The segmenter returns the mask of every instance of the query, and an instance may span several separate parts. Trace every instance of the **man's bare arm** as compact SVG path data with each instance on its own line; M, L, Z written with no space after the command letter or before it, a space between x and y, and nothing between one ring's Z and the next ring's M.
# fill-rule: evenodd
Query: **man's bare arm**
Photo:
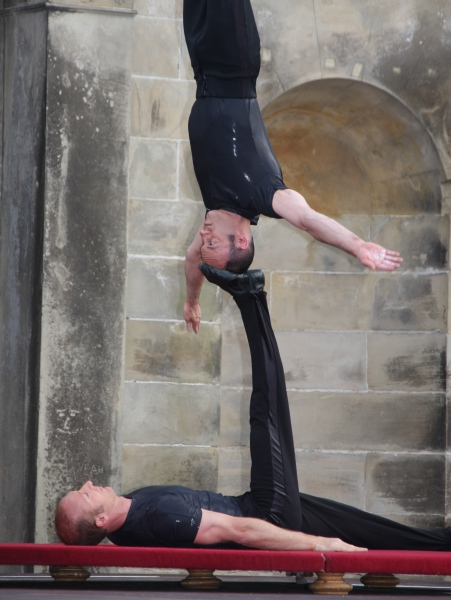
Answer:
M306 231L319 241L335 246L357 257L363 265L375 270L393 271L399 267L402 261L398 252L388 250L379 245L370 242L366 242L334 220L312 209L301 194L293 190L279 190L274 194L273 208L276 213L298 228Z
M201 310L199 302L200 294L204 279L202 272L198 268L202 261L200 250L202 243L202 239L198 230L193 241L187 251L184 265L186 282L186 298L183 311L184 318L187 330L196 333L199 331L201 316Z
M348 544L337 538L326 538L280 528L260 519L241 517L235 517L202 509L202 518L199 530L195 540L195 544L209 545L221 543L233 542L248 547L271 550L303 550L326 551L365 551L365 548L361 548Z

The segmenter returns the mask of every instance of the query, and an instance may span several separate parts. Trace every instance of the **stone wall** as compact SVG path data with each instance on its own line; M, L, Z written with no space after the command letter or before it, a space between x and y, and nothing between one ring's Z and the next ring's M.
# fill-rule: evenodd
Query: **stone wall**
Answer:
M254 0L253 5L260 31L263 62L258 91L268 131L283 168L287 184L301 191L314 208L333 216L361 236L399 250L405 258L400 273L370 273L342 251L323 246L287 224L263 218L255 230L256 252L255 266L265 270L271 312L284 363L292 410L300 480L303 491L331 497L413 524L441 525L447 512L446 371L447 367L449 204L446 181L450 173L449 118L449 71L451 11L445 2L366 3L343 0L290 1ZM250 392L250 359L242 326L234 301L207 283L202 293L203 322L197 337L184 331L182 312L184 296L183 256L204 211L190 161L186 125L195 90L182 34L181 1L160 3L142 0L135 4L131 147L129 174L129 240L125 390L123 413L123 490L129 490L148 483L182 483L236 494L248 488L249 470L247 409Z
M0 532L3 540L53 540L52 517L58 497L89 479L128 490L150 483L178 483L238 494L249 487L248 410L251 383L249 354L237 308L228 296L206 283L201 296L203 319L199 335L187 334L181 315L185 289L182 260L204 213L191 162L186 125L195 90L182 31L182 0L134 0L135 18L131 0L98 0L75 3L10 0L1 3L0 47L2 78L0 249L0 471ZM302 490L339 499L413 524L438 525L449 516L447 369L449 272L448 264L451 163L449 93L451 6L444 0L369 3L363 0L252 0L262 39L262 71L257 90L268 130L290 186L300 189L314 208L331 215L363 237L402 251L404 262L400 272L390 274L366 272L351 256L320 244L284 222L263 218L255 230L256 266L265 270L272 317L286 370Z

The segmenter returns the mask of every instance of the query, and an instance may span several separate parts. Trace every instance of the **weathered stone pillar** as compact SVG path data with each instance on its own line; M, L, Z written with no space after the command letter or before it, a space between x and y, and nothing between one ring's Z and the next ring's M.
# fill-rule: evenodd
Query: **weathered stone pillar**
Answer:
M43 259L42 327L36 533L38 541L52 540L54 507L60 495L89 479L116 487L120 481L120 452L118 418L122 384L125 273L126 269L127 162L132 26L131 5L118 9L111 6L87 7L61 4L49 6L48 37L45 221Z
M1 345L1 418L2 520L14 520L19 513L21 530L13 522L3 539L33 539L43 542L54 539L52 522L55 503L67 490L91 478L113 486L119 484L120 456L118 417L122 386L126 235L128 138L133 0L102 2L78 3L17 4L4 9L6 52L3 167L1 282L8 295L0 303L2 332L6 338ZM5 468L9 459L13 463L10 469Z

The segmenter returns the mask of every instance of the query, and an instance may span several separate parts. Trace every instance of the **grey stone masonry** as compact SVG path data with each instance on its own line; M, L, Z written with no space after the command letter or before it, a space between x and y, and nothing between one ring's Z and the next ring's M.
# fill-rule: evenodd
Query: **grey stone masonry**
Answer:
M435 525L445 522L449 479L445 472L447 406L446 401L449 283L448 261L451 154L450 145L449 74L451 7L444 0L371 3L315 0L311 2L252 0L262 45L258 96L271 141L282 167L286 184L302 193L313 208L332 216L359 236L400 252L405 259L399 273L369 272L353 256L322 244L283 221L263 217L253 230L256 248L254 267L264 269L272 319L283 360L292 410L300 484L305 491L329 496L414 524ZM183 258L202 217L203 205L192 168L186 125L195 90L182 31L182 1L162 2L143 0L135 2L130 157L127 322L125 387L123 489L164 479L157 457L167 464L167 478L194 485L200 481L196 465L205 464L205 477L225 493L242 493L249 484L248 410L251 382L249 349L237 308L229 296L207 283L202 292L202 325L197 337L183 330L184 283ZM200 421L181 424L181 413L190 406ZM193 469L180 471L175 459L184 453ZM424 488L431 498L412 496L414 487ZM395 487L404 470L410 479ZM140 422L148 413L147 427Z
M205 214L192 165L187 124L196 89L183 37L182 0L2 0L0 11L1 142L0 263L0 536L8 541L53 540L52 513L60 495L88 479L126 491L151 483L177 483L239 494L249 487L248 409L251 381L249 350L238 309L231 298L209 283L201 291L202 320L199 334L187 333L183 319L185 253ZM300 485L304 491L332 497L418 526L450 523L449 408L449 262L451 181L451 4L445 0L387 2L336 0L252 0L262 45L258 96L268 133L288 186L298 190L315 210L330 215L360 237L399 251L405 260L397 273L371 272L344 251L324 245L284 221L262 217L253 231L257 250L253 267L264 269L271 316L283 359L292 411Z
M116 42L131 35L133 11L102 5L96 11L94 2L88 10L60 7L48 13L46 151L45 158L45 219L44 223L40 371L40 395L36 536L39 541L54 539L52 520L56 500L69 489L80 486L85 480L101 478L104 483L117 486L120 479L119 409L122 391L123 339L125 301L127 165L129 125L130 70L131 53L129 45Z

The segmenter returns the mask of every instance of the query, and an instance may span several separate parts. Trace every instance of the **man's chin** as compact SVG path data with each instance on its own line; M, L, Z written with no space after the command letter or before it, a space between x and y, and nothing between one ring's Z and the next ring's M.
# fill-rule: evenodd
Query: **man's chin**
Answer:
M203 262L208 265L217 268L215 269L225 270L227 263L227 259L215 258L210 258L212 257L206 258L202 257Z

